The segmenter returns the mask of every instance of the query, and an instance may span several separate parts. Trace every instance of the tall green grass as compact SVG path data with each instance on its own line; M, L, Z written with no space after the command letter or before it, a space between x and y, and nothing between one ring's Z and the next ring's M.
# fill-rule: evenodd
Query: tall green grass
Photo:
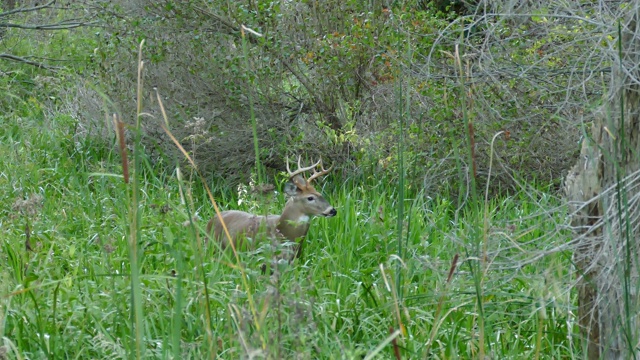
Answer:
M534 260L537 251L566 242L566 235L554 229L564 218L556 198L529 190L515 196L477 201L465 207L445 196L406 188L373 172L354 178L327 177L318 188L338 210L337 218L314 220L307 238L304 260L263 275L260 267L269 253L221 250L201 236L204 225L214 212L207 193L197 177L155 172L140 143L137 125L129 124L133 153L118 147L115 132L111 139L75 137L77 119L42 111L45 106L36 93L32 99L17 102L13 111L2 114L0 132L0 232L0 302L0 346L4 346L10 358L239 358L243 357L348 359L365 358L404 358L477 358L483 355L503 359L580 357L580 348L574 338L574 298L567 285L571 262L562 251ZM213 188L217 201L227 207L263 213L280 213L285 201L280 190L267 199L232 189ZM130 165L130 182L125 184L122 170ZM125 166L121 157L126 151L132 160ZM137 121L144 122L139 106Z
M402 358L473 358L478 354L477 299L473 277L464 264L474 260L471 239L480 220L463 215L455 219L455 208L449 199L411 192L405 200L406 218L411 218L411 226L406 228L406 254L397 258L397 186L371 175L361 179L326 179L322 191L339 210L336 219L315 219L308 236L305 260L284 268L274 276L260 274L260 256L240 252L241 265L246 268L248 289L244 287L238 267L211 244L199 250L194 232L182 224L190 218L180 195L180 185L191 194L202 218L213 216L199 183L139 172L138 281L132 276L130 246L130 204L123 178L96 174L121 174L121 163L115 147L103 143L108 151L99 150L97 140L75 143L70 134L74 125L72 119L37 116L3 118L2 143L2 238L0 242L1 275L0 335L12 358L72 358L137 357L137 345L144 357L183 358L221 357L234 358L259 353L271 358L352 358L366 355L386 340L400 317L407 334L396 337ZM579 353L572 341L572 296L562 289L569 260L559 255L539 263L508 270L488 266L483 275L484 314L491 325L485 332L495 358L520 358L538 355L542 358L572 357ZM491 200L487 205L496 247L516 242L524 248L548 229L531 215L557 205L552 198L531 199L526 196ZM11 206L17 197L28 199L33 193L43 195L44 201L35 214L22 214ZM140 326L132 318L131 286L139 287ZM251 209L251 201L236 207L237 194L228 191L225 207ZM285 199L279 194L266 211L276 213L281 210ZM458 269L447 283L448 272L455 254L461 254ZM32 251L25 250L25 222L30 222ZM391 344L382 348L381 357L394 357ZM254 294L257 313L253 314L247 299ZM402 288L402 302L394 295ZM134 341L138 327L141 340Z

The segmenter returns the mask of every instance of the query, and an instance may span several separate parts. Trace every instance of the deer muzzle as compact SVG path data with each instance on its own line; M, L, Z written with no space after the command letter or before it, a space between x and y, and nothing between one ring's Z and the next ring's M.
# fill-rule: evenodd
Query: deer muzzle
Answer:
M337 214L337 210L335 208L331 207L323 212L322 215L325 217L332 217L336 215Z

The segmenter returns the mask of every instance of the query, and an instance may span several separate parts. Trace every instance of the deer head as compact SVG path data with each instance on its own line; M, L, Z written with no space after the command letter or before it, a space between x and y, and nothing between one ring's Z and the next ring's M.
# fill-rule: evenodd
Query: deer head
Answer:
M306 220L307 223L311 217L316 216L330 217L335 216L337 212L333 206L313 187L312 182L319 177L325 175L331 171L332 167L325 170L321 159L316 163L308 167L301 167L300 163L301 159L298 156L298 170L291 172L288 158L286 163L289 180L285 185L285 193L291 198L284 209L289 211L292 216L287 216L285 220L296 220L296 214L300 220ZM310 177L305 179L301 174L310 170L314 170L314 172ZM319 165L322 171L316 170Z

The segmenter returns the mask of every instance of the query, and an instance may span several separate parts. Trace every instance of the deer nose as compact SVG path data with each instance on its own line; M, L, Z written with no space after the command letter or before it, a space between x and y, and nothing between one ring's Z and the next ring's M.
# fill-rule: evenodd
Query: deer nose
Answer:
M325 212L325 216L328 217L332 217L336 215L337 214L337 210L334 208L330 208L332 209L327 212Z

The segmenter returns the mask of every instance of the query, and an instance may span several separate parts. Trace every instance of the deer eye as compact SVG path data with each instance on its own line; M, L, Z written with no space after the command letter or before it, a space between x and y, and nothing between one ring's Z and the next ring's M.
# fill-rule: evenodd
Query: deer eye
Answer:
M307 197L307 200L310 202L315 200L316 199L312 196L308 196L310 197Z

